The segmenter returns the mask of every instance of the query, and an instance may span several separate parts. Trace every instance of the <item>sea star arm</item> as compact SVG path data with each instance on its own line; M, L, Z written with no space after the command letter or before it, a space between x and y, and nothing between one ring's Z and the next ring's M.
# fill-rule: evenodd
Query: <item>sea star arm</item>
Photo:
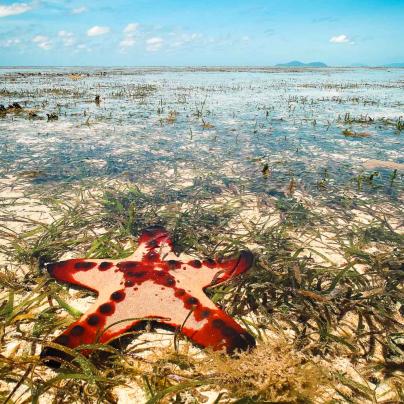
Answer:
M119 276L115 267L116 260L78 259L71 259L69 260L52 263L47 265L48 272L54 278L60 281L71 284L87 288L97 292L104 289L111 281L115 287L116 280ZM147 260L151 262L159 260L161 255L171 253L172 251L172 242L167 231L162 226L152 226L142 231L139 240L139 245L135 252L129 257L122 261L131 262Z
M105 262L100 260L82 259L70 259L70 260L55 262L47 265L46 268L51 276L59 281L93 290L93 291L97 292L104 276L103 273L107 265L110 268L114 265L110 262Z
M194 269L199 272L194 276L196 281L203 288L221 283L229 279L240 275L248 270L252 266L254 259L253 254L249 251L242 251L237 258L233 258L220 260L216 260L209 259L202 262L198 260L192 260L187 263L187 270L192 270Z
M197 345L215 350L220 350L225 349L227 353L232 353L237 350L246 350L255 347L255 339L239 325L239 324L220 309L212 310L212 317L207 320L201 328L189 327L186 322L180 329L182 334L183 334Z
M124 316L116 315L117 303L125 301L125 293L122 289L112 293L109 301L104 302L98 298L94 305L78 320L70 325L65 331L53 340L54 343L73 349L85 345L89 345L99 343L108 343L115 337L121 335L126 331L138 324L142 320L129 317L131 314L124 308ZM70 361L73 357L60 349L47 346L42 351L40 356L51 367L59 367L62 361ZM92 352L92 349L81 349L81 353L87 356ZM121 304L120 308L125 307ZM111 317L115 313L114 317Z
M250 251L241 251L240 255L236 258L223 260L218 262L216 267L218 270L219 275L214 283L220 283L225 281L229 279L240 275L248 270L252 266L254 259L253 255ZM222 275L220 275L220 271L224 271Z
M61 334L52 341L52 342L66 347L72 349L85 344L95 344L102 337L103 327L100 327L100 321L96 312L93 312L94 308L92 307L90 311L86 313L77 321L73 323ZM69 361L73 358L63 350L48 346L45 346L41 352L40 357L45 360L47 365L51 367L59 367L63 361ZM86 350L81 352L87 356L92 350Z
M121 274L117 273L114 260L104 259L106 260L92 259L71 259L63 261L48 264L47 267L48 273L54 278L62 282L86 288L98 292L108 287L110 285L113 289L117 283L119 284L120 278L122 278ZM111 278L112 285L108 282L108 278Z
M165 228L161 226L155 225L156 226L151 226L143 230L140 235L138 241L138 247L134 253L128 258L134 261L141 261L145 259L152 261L162 259L169 254L173 252L173 244L169 234Z

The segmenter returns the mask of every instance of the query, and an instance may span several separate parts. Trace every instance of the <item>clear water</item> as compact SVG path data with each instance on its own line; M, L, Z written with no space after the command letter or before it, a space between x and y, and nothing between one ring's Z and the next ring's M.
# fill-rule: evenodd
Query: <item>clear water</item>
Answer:
M118 177L153 186L184 181L183 172L193 181L208 181L225 187L234 183L254 191L262 191L276 194L294 178L306 189L315 192L318 181L325 178L334 185L343 186L351 182L364 171L362 163L370 158L404 163L403 146L403 132L398 131L394 124L404 115L404 69L319 69L296 71L277 69L206 69L202 70L182 69L33 68L29 69L0 69L0 104L20 103L25 109L34 110L39 117L32 119L25 113L0 115L0 176L36 170L35 183L64 183L104 177ZM379 174L369 191L387 193L394 198L401 187L390 190L391 170L378 170ZM367 133L369 137L359 138L346 137L341 133L345 129ZM350 118L371 117L371 123L343 122L347 112ZM58 121L47 121L46 113L58 113ZM269 165L270 175L265 177L261 174L265 163ZM93 101L96 95L102 96L100 106ZM71 77L71 73L82 74L78 81Z

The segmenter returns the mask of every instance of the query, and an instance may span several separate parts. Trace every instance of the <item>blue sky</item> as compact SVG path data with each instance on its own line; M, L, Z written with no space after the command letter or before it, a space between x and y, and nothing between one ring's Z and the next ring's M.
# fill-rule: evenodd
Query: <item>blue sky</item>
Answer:
M215 0L196 1L192 0L107 0L90 1L86 0L0 0L0 65L100 65L109 66L132 65L169 65L173 66L192 65L270 65L297 59L305 62L322 61L330 65L350 65L356 63L375 65L404 61L404 0Z

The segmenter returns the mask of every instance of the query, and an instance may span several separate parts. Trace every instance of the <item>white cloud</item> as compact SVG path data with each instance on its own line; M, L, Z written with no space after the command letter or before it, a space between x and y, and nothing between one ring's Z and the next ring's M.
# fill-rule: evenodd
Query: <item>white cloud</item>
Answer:
M44 50L48 50L52 48L52 44L50 40L47 36L40 35L36 35L32 40L32 42L36 43L38 47Z
M67 46L72 46L77 42L73 33L62 30L58 32L58 37L60 37L63 42L64 45Z
M346 35L345 34L341 34L341 35L334 36L330 38L329 42L331 43L338 44L350 43L353 44L353 43L350 38Z
M87 7L83 6L80 6L72 9L72 14L80 14L85 12L86 10L87 12Z
M17 38L13 38L15 39L9 39L0 42L0 47L4 47L7 48L15 46L20 44L21 42L21 40Z
M110 28L106 26L94 26L87 31L87 36L92 37L104 35L110 32Z
M6 5L0 5L0 17L4 17L21 14L26 12L32 9L34 7L30 4L24 3L12 3L14 4Z
M138 29L140 25L137 23L130 23L123 29L124 36L120 43L119 44L121 51L125 51L129 48L134 46L136 42L135 34Z
M158 51L161 47L163 43L163 39L159 37L153 37L146 40L146 50L150 52L154 52Z
M82 44L78 44L75 48L74 53L85 51L90 52L92 51L92 47L91 49L87 44L81 43Z
M139 29L139 24L137 23L129 23L125 28L123 31L126 34L132 34Z
M135 45L136 41L134 37L135 36L125 36L121 41L119 44L120 48L123 50L131 47Z
M198 41L201 41L203 38L202 34L196 33L186 33L180 34L180 35L174 32L173 32L169 34L172 39L169 47L176 48Z

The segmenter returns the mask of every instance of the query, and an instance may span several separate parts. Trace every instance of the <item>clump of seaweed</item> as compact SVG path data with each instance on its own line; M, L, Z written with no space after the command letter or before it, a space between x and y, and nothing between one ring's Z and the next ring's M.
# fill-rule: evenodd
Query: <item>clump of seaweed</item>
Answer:
M5 115L9 113L13 113L15 114L19 113L23 111L23 107L17 102L15 102L6 107L2 104L0 104L0 115Z
M232 357L212 352L201 357L187 353L186 346L176 351L169 349L156 351L152 356L156 365L144 373L144 378L148 381L150 398L150 403L162 398L176 400L185 399L185 394L180 392L184 388L193 392L193 396L203 396L204 389L217 391L217 402L227 402L226 400L237 399L247 403L278 402L311 402L314 396L319 398L328 394L333 381L328 371L318 361L314 362L303 354L298 352L284 340L271 340L250 352L239 353ZM157 375L165 379L165 384L157 384ZM191 374L198 375L196 379L188 379ZM180 384L173 381L172 375L176 375L175 379L180 380Z
M57 113L46 113L48 122L51 121L55 121L59 119L59 117Z
M239 354L236 358L214 354L199 364L205 373L212 374L215 385L221 386L230 392L232 397L241 397L252 400L252 402L304 402L310 400L315 396L319 398L324 394L330 383L325 369L318 363L314 362L295 350L292 346L284 341L269 341L259 346L252 352Z
M342 133L345 137L358 138L363 138L370 137L370 134L366 132L356 132L349 129L344 129Z
M396 122L396 127L398 131L400 131L404 130L404 122L402 118L400 117Z

